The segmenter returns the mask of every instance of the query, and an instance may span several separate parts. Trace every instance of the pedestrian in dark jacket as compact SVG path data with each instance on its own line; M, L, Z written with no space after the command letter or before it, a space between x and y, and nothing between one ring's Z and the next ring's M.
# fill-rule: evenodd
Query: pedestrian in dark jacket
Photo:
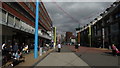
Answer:
M75 44L75 51L77 52L79 47L78 44Z
M13 51L16 53L18 49L18 43L15 43L14 47L13 45Z

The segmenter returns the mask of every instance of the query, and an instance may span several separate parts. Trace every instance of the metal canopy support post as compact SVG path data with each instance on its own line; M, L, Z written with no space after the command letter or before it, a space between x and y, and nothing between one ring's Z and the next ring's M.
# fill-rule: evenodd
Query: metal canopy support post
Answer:
M55 50L56 42L56 27L54 27L54 47L53 47Z
M104 28L102 28L102 34L103 40L102 38L103 42L103 48L105 48L105 37Z
M39 0L36 0L36 13L35 26L35 39L34 52L34 58L36 59L38 56L38 26L39 14Z
M89 25L89 44L91 48L91 25Z

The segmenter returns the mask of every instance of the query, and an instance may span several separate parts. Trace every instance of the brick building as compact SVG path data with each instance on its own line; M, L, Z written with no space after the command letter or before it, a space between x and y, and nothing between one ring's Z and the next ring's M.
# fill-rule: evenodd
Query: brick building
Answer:
M70 41L73 34L72 32L66 32L66 43L70 43L72 41Z
M7 43L9 39L10 41L11 39L12 44L13 44L18 41L19 45L24 42L24 43L29 44L31 43L32 44L34 43L34 39L35 25L35 12L36 6L35 2L0 2L1 3L0 8L0 14L2 17L0 19L0 24L2 27L2 32L1 34L2 38L2 42L3 42ZM50 34L52 30L51 28L52 26L52 21L46 10L45 6L44 6L43 2L40 2L39 7L39 27L38 25L39 29L38 33L39 35L39 42L42 47L45 44L43 43L48 43L51 41L51 37Z

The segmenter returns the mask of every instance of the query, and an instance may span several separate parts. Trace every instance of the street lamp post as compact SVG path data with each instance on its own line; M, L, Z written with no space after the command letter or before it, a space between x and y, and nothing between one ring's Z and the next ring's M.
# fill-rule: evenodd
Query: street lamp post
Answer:
M38 26L39 14L39 0L36 0L36 13L35 26L35 37L34 50L34 58L36 59L38 56Z

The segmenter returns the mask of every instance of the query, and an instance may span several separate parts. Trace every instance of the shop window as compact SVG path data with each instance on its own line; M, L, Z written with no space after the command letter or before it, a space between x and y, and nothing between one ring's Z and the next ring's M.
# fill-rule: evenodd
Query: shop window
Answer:
M17 27L21 26L20 25L20 23L19 25L20 21L17 17L15 20L15 22Z
M120 13L117 13L113 15L113 18L116 19L120 18Z
M7 4L11 6L12 5L11 2L4 2Z
M35 10L33 7L33 10L32 8L34 14Z
M119 32L119 24L117 23L113 24L112 24L110 28L111 32L111 34L118 34Z
M2 21L6 21L6 12L4 11L3 10L1 16L2 14Z
M25 3L30 9L30 3L29 2L25 2Z
M34 10L32 6L30 8L32 11L33 13L33 9Z
M22 21L20 21L19 26L21 29L22 27Z
M28 1L28 6L30 9L31 5Z
M115 18L116 20L119 16L117 13L115 16Z
M98 30L97 32L97 36L101 36L101 30Z
M8 24L13 25L14 25L14 16L10 14L8 14Z
M106 27L105 30L105 36L108 36L109 34L108 27Z
M99 21L97 24L97 29L100 29L101 25L101 23Z
M93 30L96 37L97 33L97 28L98 27L94 26L94 30Z
M24 26L25 22L22 21L21 26L22 24L22 29L24 30L25 29Z

